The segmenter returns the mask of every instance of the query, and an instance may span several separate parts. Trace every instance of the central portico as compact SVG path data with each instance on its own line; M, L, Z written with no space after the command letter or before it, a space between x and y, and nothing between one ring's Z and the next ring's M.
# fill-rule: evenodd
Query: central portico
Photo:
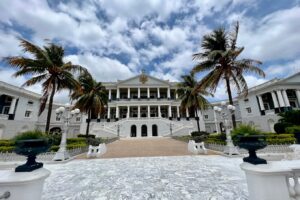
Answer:
M99 116L94 116L91 127L93 134L104 136L113 134L122 137L140 137L163 136L182 133L182 134L186 134L195 129L194 120L190 120L190 118L194 118L195 114L194 112L180 107L181 102L177 94L177 82L171 82L167 80L161 80L143 73L126 80L119 80L116 82L104 82L103 84L108 91L109 101L104 113ZM201 115L199 115L202 126L204 129L204 123Z

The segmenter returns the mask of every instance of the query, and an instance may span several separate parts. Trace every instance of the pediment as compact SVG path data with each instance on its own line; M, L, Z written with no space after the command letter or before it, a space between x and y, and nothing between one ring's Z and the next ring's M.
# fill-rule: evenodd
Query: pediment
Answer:
M120 81L118 81L117 85L122 86L168 86L170 85L169 81L161 80L154 77L150 76L146 74L142 74L138 75L128 79Z
M293 75L282 80L281 83L287 83L294 84L298 83L299 85L300 81L300 73L297 73Z

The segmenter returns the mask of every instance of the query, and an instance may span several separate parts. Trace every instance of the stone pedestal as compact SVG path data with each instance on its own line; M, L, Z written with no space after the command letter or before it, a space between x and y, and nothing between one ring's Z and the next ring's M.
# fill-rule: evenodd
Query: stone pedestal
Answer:
M291 176L292 169L296 167L296 166L300 167L300 162L290 161L274 161L267 164L257 165L253 165L249 163L243 163L240 165L241 169L245 171L247 182L249 194L249 200L289 200L290 198L289 190L287 184L287 177Z
M10 197L7 199L12 200L39 200L41 199L44 182L46 178L50 175L50 171L44 168L40 168L31 172L14 172L14 169L8 170L1 170L0 173L0 196L4 194L5 193L10 193Z

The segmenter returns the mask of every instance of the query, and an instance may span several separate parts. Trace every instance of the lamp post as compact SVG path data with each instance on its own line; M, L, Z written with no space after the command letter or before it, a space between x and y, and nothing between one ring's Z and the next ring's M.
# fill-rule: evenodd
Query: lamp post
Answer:
M235 106L231 105L230 104L226 106L226 102L224 101L221 102L221 107L215 106L214 105L214 110L215 112L220 114L223 120L225 125L226 141L226 149L225 147L224 153L229 154L227 155L239 154L239 153L237 149L234 145L232 141L231 135L230 132L230 127L228 119L228 113L225 111L228 110L231 115L235 110Z
M80 110L78 108L71 111L70 110L71 105L68 103L67 103L64 108L63 106L56 109L56 111L55 111L57 116L62 118L64 123L63 126L62 135L60 144L59 149L56 153L53 159L55 161L61 161L66 160L70 158L69 154L66 148L66 146L68 130L69 123L71 118L76 117L80 112Z
M119 123L116 125L117 129L117 135L119 139L120 136L120 129L121 125Z
M172 134L173 129L173 125L174 125L171 121L170 124L170 134L172 138L173 132Z

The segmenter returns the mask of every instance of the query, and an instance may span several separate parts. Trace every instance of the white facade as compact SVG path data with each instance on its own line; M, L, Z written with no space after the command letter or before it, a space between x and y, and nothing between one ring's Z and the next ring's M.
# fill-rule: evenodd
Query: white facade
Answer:
M41 95L24 89L20 87L17 87L4 82L0 81L0 139L8 139L13 137L19 133L30 130L38 129L45 130L47 109L39 116L38 115ZM70 124L69 133L69 137L78 135L80 130L81 118L79 119L73 119ZM56 118L55 109L62 105L54 104L52 112L50 130L53 128L62 129L63 124L62 120L57 121Z
M106 108L106 112L99 116L93 116L90 126L90 133L100 137L149 137L179 135L187 135L192 131L197 130L195 115L192 111L182 110L180 106L180 100L176 94L177 83L162 80L143 74L127 79L127 80L103 83L109 93L109 102ZM300 72L284 79L274 79L258 86L249 89L248 97L239 96L233 101L236 108L235 112L237 123L244 123L254 125L264 131L270 132L274 131L273 126L279 119L277 113L287 110L300 108ZM21 132L37 128L43 130L46 124L46 119L47 109L38 117L40 95L26 90L0 81L0 138L11 138ZM200 129L211 133L224 131L222 120L218 114L214 112L213 106L219 106L220 102L215 102L208 109L198 113L200 121ZM86 115L82 115L77 118L72 119L69 128L68 137L74 137L80 133L84 135L86 127ZM58 119L55 113L55 109L63 105L54 104L51 119L50 130L54 131L62 129L63 123L62 119Z
M110 137L114 136L127 137L153 137L160 136L183 135L187 135L192 131L197 129L196 120L194 120L195 114L191 111L181 109L180 104L181 103L176 93L177 87L177 83L161 80L142 73L139 75L126 80L107 83L103 83L109 94L109 102L107 106L106 111L102 116L95 116L91 123L91 133L100 136L105 136ZM200 120L200 129L205 131L205 125L199 110ZM82 126L82 130L86 129Z
M249 92L247 97L240 96L238 102L240 108L241 114L242 123L253 125L262 130L268 132L274 132L274 125L278 120L279 118L277 114L284 111L294 109L300 109L300 72L293 75L284 79L273 79L265 83L249 89Z

